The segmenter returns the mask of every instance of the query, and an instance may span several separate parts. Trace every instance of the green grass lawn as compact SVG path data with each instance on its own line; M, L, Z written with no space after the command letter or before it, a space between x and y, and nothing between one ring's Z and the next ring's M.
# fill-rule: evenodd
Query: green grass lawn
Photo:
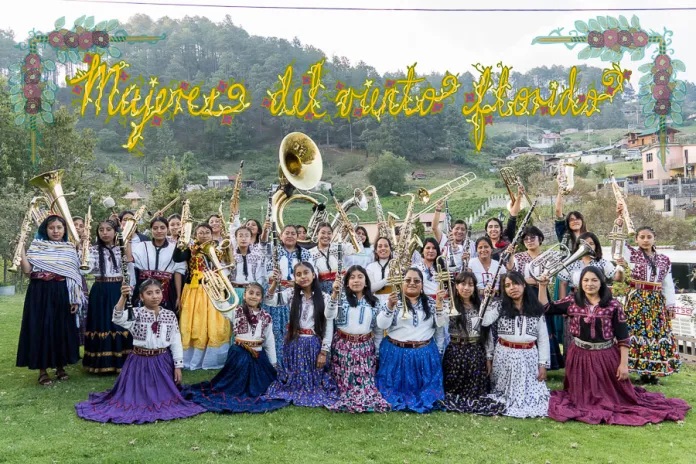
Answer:
M110 388L116 377L86 375L78 365L69 367L70 380L50 387L40 387L36 381L38 372L14 367L23 300L21 296L0 298L0 422L0 462L62 463L77 462L163 462L308 463L312 462L449 463L648 463L656 462L694 463L693 441L696 431L692 412L684 423L667 423L636 428L613 426L593 426L577 423L560 424L547 419L492 418L440 412L426 415L399 413L357 415L334 413L321 409L290 407L265 415L227 415L205 414L189 419L138 426L104 425L77 419L73 404L87 398L89 392ZM696 403L696 371L690 368L651 389L684 398L692 404ZM190 383L211 378L214 372L184 372L184 383ZM549 384L554 390L561 387L562 373L553 372Z

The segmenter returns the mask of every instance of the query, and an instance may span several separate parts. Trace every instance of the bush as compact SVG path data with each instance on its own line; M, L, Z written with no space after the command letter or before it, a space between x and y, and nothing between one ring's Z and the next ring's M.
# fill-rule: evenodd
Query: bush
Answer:
M97 145L102 151L111 153L124 151L122 144L124 143L124 139L117 133L110 129L104 128L99 131L97 136L98 140Z
M367 176L371 185L376 185L379 195L388 195L390 191L403 192L406 186L405 176L410 171L410 164L402 157L398 157L390 152L385 151L380 155L378 159L369 170Z

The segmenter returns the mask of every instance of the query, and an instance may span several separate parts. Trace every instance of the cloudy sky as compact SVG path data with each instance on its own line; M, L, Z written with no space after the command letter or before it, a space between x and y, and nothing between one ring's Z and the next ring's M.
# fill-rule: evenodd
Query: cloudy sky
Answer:
M522 72L536 66L558 64L566 66L579 63L577 56L580 46L571 52L562 45L530 45L534 37L547 34L555 28L574 29L575 19L585 20L600 15L639 17L644 29L662 31L666 28L674 32L673 41L674 57L685 62L687 71L679 76L696 83L696 50L693 45L695 41L696 5L693 1L599 0L535 1L501 0L475 3L450 0L354 0L350 2L329 0L167 0L187 6L158 5L154 6L143 4L166 0L135 0L129 4L105 3L99 0L26 0L10 10L6 8L0 18L0 29L12 29L18 39L25 39L29 30L50 31L56 19L65 16L68 23L84 14L95 16L96 22L114 18L124 21L134 14L141 13L154 18L164 17L205 16L216 22L230 14L234 23L254 35L279 37L291 40L295 37L324 51L329 57L333 55L346 56L354 63L363 60L381 72L403 70L414 61L418 63L417 72L450 71L456 73L472 71L472 63L493 64L502 61ZM582 9L586 11L503 11L489 12L276 10L223 7L209 5L247 5L321 7L412 8L486 8L527 10L556 8L560 5L564 9ZM639 11L643 9L670 7L682 8L695 7L686 11ZM621 65L635 70L640 65L625 58ZM591 8L632 8L627 11L598 11ZM585 61L598 67L603 64L599 59Z

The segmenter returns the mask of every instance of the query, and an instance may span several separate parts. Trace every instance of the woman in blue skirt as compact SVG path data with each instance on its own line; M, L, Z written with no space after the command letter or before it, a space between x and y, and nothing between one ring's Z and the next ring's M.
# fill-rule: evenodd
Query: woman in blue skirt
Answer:
M423 292L423 275L419 269L409 268L404 278L404 292L407 308L402 307L402 297L396 293L390 294L386 307L377 315L377 327L387 330L387 336L380 346L380 364L376 379L377 388L390 405L392 410L408 410L419 413L429 412L436 408L437 403L444 399L443 379L441 357L444 347L444 326L447 322L447 316L443 309L443 300L446 294L444 290L437 292L437 301L429 297Z

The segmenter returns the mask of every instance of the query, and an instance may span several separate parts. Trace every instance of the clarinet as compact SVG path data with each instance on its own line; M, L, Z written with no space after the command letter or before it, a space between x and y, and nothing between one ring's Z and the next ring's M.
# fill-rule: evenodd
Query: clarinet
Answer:
M122 278L124 283L128 284L130 280L126 252L126 248L123 235L120 231L117 235L117 237L121 253L121 270ZM129 322L134 320L134 313L131 298L130 296L126 298L125 306L128 315L127 319Z
M278 237L275 225L275 223L271 223L271 254L272 268L275 270L280 271L280 268L278 252ZM283 303L281 285L281 281L276 282L275 292L277 296L277 305L282 307Z
M337 271L335 280L340 281L343 268L343 255L342 242L337 243ZM341 300L343 289L343 285L341 285L338 292L337 301L339 305Z
M507 263L511 256L511 254L505 251L500 255L499 265L493 278L486 286L484 299L479 310L478 319L474 325L474 330L479 331L482 323L483 318L488 307L493 298L493 291L492 291L496 281L498 280L501 269L506 266ZM523 232L530 220L533 212L537 204L537 200L535 200L521 223L511 244L514 250L520 242Z

